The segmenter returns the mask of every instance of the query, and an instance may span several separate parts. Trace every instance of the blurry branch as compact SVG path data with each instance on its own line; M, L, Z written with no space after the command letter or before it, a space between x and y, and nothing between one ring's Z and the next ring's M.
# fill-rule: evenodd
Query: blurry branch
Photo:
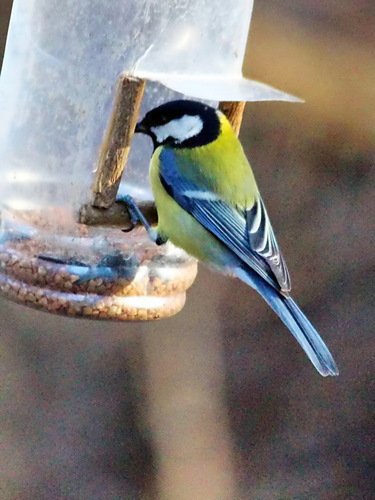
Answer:
M320 30L311 31L308 26L308 17L306 17L306 26L302 25L300 19L293 19L264 10L257 9L254 16L244 67L244 73L258 79L299 96L305 99L311 121L326 122L343 127L359 141L373 141L373 125L375 121L375 67L373 59L373 44L359 42L333 30L327 30L327 24L323 25Z
M205 329L182 325L174 331L167 327L162 331L142 333L146 371L146 388L148 396L148 408L147 419L154 449L157 476L156 484L159 495L155 498L162 500L233 500L237 498L232 446L225 400L223 396L224 368L220 329L220 317L217 315L216 324Z

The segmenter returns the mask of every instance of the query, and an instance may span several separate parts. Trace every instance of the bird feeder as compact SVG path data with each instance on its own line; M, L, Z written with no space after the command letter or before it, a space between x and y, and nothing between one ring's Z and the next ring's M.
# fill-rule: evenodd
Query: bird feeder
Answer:
M290 95L242 77L242 66L253 1L232 0L218 4L201 0L113 0L107 3L100 0L14 0L0 84L0 196L1 224L0 247L0 290L3 295L19 302L55 313L93 318L128 320L162 318L178 312L184 305L186 291L194 281L197 270L196 261L172 245L155 246L141 227L132 228L126 207L115 198L124 193L132 195L141 205L147 217L155 219L147 172L152 149L146 138L132 138L138 115L166 101L184 96L213 101L296 100ZM239 107L223 102L222 107L228 114Z

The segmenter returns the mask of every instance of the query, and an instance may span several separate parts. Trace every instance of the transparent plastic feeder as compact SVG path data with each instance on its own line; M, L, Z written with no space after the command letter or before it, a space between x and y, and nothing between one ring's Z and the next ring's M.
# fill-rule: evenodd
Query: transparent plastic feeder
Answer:
M100 0L14 0L0 84L0 199L1 221L0 248L0 293L21 303L52 312L80 317L127 320L162 318L177 313L184 305L186 291L194 281L197 270L196 261L170 244L158 247L151 242L141 227L124 234L119 227L88 226L77 222L79 209L89 202L94 173L112 109L119 75L126 72L149 80L141 107L141 115L161 103L183 95L212 101L227 100L296 100L282 92L242 77L241 71L253 1L235 0L218 3L201 0L113 0L107 3ZM131 194L139 201L151 200L147 170L153 148L146 138L135 137L120 192Z

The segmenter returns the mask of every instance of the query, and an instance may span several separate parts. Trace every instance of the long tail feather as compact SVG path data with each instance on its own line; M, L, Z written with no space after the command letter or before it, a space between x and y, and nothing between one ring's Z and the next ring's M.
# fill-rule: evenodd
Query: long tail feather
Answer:
M301 346L319 373L323 376L335 376L339 374L337 366L328 348L316 330L292 298L284 296L258 276L251 272L249 273L241 269L238 273L238 277L253 288L256 289L287 327Z

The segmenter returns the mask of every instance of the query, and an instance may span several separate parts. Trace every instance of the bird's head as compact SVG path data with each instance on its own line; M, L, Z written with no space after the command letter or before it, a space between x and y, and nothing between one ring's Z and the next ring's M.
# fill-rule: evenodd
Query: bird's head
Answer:
M216 140L220 133L220 118L217 110L212 107L197 101L183 100L177 100L163 104L158 107L153 109L146 114L142 121L137 124L135 132L148 135L152 138L155 148L161 145L167 145L178 148L192 148L206 145Z

